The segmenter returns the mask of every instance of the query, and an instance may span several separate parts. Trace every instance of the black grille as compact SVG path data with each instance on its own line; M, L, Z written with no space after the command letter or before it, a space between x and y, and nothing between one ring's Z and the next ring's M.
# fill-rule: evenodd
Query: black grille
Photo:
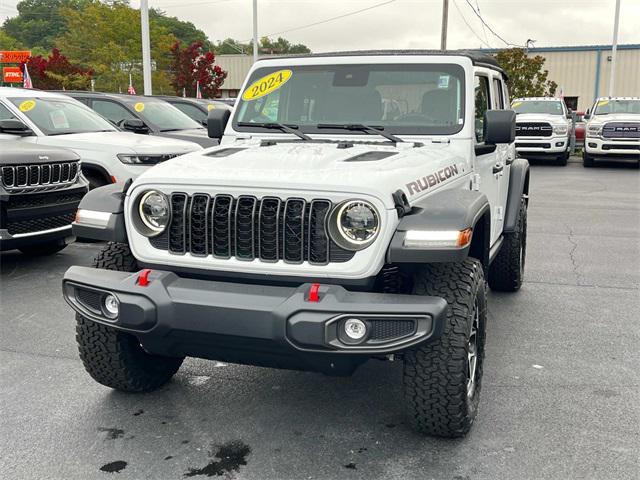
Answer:
M516 148L542 148L547 149L551 148L551 144L549 143L530 143L518 142L515 144Z
M322 265L332 262L345 262L354 257L354 252L343 249L330 240L326 230L326 221L332 206L331 201L319 199L310 202L297 198L282 199L271 197L258 198L251 196L240 196L236 198L225 194L210 196L206 194L196 194L189 196L184 193L171 194L172 220L167 231L161 235L150 239L151 246L178 254L188 253L197 256L212 255L217 258L234 258L250 261L256 259L266 262L284 261L288 263L300 263L307 261L313 264Z
M640 123L620 122L611 122L604 125L602 135L605 138L615 138L640 139Z
M516 123L516 137L526 137L528 136L541 137L551 136L553 131L552 126L548 123L523 123Z
M102 301L103 293L95 291L78 288L76 290L76 299L84 306L89 309L97 312L101 312L102 308Z
M68 203L79 203L85 193L85 190L74 193L58 193L52 192L40 194L16 194L9 196L9 201L7 206L7 210L26 208L38 207L63 204Z
M636 150L640 152L640 144L638 145L629 145L609 144L603 144L602 149L605 150Z
M41 188L46 188L57 187L75 182L79 172L79 164L77 161L48 164L26 165L8 165L0 167L1 180L4 187L11 190L16 189L24 189L31 190Z
M413 334L415 329L415 324L414 320L395 320L373 319L369 321L371 328L371 333L369 339L371 341L377 341L381 342L404 337Z
M7 227L8 233L12 235L32 233L63 227L71 224L75 217L75 213L69 213L61 215L53 216L44 218L40 218L16 221L7 221Z

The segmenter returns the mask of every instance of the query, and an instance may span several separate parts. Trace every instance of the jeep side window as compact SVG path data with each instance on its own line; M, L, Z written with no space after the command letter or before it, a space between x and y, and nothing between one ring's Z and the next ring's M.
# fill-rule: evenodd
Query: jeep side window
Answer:
M475 131L476 141L479 143L483 142L484 136L483 124L485 112L490 109L490 96L489 81L487 77L483 76L476 76L474 81L475 93Z
M494 96L494 100L493 105L495 109L504 109L505 107L504 99L503 94L502 81L498 78L493 77Z
M128 119L135 119L134 115L130 113L127 109L114 102L106 100L93 100L93 110L95 111L113 123L117 125L121 122Z

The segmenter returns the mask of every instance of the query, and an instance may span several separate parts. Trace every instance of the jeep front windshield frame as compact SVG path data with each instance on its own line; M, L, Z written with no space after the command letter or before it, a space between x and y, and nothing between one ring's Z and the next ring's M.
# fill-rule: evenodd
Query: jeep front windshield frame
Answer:
M355 130L318 128L318 125L369 125L396 135L451 135L459 132L464 128L465 104L465 70L460 64L359 64L284 66L257 68L251 75L237 105L233 121L234 130L242 132L266 132L264 128L250 126L246 124L274 122L297 125L303 133L362 135L362 131Z

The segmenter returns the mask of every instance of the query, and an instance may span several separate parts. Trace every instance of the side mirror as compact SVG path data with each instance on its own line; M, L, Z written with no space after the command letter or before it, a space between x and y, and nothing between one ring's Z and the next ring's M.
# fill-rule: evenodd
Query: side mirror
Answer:
M130 131L136 133L148 133L149 131L148 127L144 123L141 119L126 119L122 124L122 128L127 131Z
M230 110L224 109L211 109L208 114L207 124L208 132L208 137L217 139L221 139L223 135L231 114Z
M487 110L484 115L484 120L483 124L484 128L484 141L486 145L507 144L515 142L516 116L514 110Z
M4 120L0 120L0 132L8 134L23 136L29 136L33 133L29 127L25 124L19 120L15 119L6 119Z
M585 119L585 121L590 119L591 118L591 114L588 112L584 114L583 119L584 121Z

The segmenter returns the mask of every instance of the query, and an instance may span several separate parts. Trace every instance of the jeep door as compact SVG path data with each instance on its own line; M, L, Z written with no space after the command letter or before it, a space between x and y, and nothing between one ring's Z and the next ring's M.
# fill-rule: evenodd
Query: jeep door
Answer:
M505 163L504 152L494 146L484 144L484 115L486 111L492 109L491 80L489 72L474 75L475 117L475 172L479 177L480 191L486 195L490 204L491 214L491 246L500 236L504 213L503 204L500 200L500 184L503 177Z

